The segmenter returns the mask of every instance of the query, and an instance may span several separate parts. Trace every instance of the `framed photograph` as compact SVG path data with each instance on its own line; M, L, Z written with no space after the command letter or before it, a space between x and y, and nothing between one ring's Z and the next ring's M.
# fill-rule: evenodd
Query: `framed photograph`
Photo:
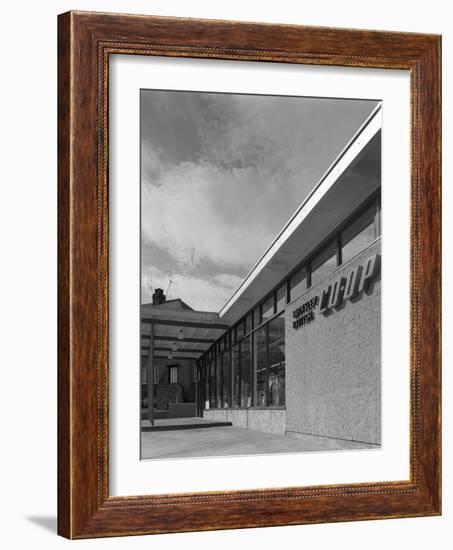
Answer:
M58 531L67 539L436 515L441 514L440 233L441 191L441 38L435 35L81 12L59 15L58 198L59 210Z

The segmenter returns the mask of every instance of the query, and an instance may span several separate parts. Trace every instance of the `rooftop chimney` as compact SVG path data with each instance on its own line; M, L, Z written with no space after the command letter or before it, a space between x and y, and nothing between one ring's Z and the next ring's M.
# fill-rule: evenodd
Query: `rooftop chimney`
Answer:
M155 305L159 305L164 303L166 299L166 297L163 291L164 290L160 288L156 288L155 291L152 296L152 304Z

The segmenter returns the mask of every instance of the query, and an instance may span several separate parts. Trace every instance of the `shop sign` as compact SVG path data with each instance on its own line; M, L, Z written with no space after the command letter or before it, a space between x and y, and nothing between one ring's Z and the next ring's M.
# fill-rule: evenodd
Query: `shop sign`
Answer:
M345 275L339 276L337 280L327 286L317 295L308 300L298 307L293 312L293 328L296 330L314 322L316 318L316 311L319 305L319 313L325 314L334 308L338 307L346 300L350 300L360 295L377 275L380 267L380 254L375 254L368 258L365 263L354 267Z

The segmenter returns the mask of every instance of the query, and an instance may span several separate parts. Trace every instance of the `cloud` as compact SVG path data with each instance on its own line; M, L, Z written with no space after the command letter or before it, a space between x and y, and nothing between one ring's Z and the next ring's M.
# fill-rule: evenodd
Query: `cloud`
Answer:
M210 261L224 268L228 266L240 267L244 274L274 236L281 222L272 217L272 208L276 201L279 191L277 177L262 172L253 167L229 170L209 164L182 163L178 166L169 169L160 175L160 186L144 186L142 200L142 228L144 241L157 244L167 249L179 264L200 264L204 261ZM269 185L269 179L275 180L275 185ZM256 189L262 187L262 192L257 194Z
M170 299L180 298L193 308L203 311L207 311L218 312L224 304L226 300L240 283L242 279L234 275L222 274L206 279L198 277L176 274L171 277L172 283L167 298ZM152 301L152 293L155 288L162 288L166 290L169 284L169 277L164 271L156 267L148 267L142 274L142 303L148 303Z
M168 282L170 272L180 297L197 309L219 309L271 243L374 106L374 102L310 99L179 92L158 92L158 102L151 102L151 93L148 103L151 123L142 125L148 129L142 142L142 242L155 252L147 260L154 271L154 277ZM156 254L157 247L166 254ZM158 264L165 257L166 266Z
M165 172L166 164L163 159L164 151L155 149L150 143L145 142L142 147L142 150L146 153L142 155L142 171L144 175L143 184L151 182L155 185L158 185L160 181L160 176Z

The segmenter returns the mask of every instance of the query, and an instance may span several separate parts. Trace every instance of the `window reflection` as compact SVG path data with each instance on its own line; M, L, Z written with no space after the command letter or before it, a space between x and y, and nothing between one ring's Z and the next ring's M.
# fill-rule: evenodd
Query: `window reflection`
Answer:
M279 312L283 310L285 308L286 304L287 285L285 283L278 289L276 294L277 306L276 311Z
M291 277L290 284L290 300L293 300L308 289L308 269L306 265L305 265Z
M222 392L222 397L223 407L231 407L230 398L230 350L224 352L223 357L223 364L222 373L223 377Z
M206 364L203 360L203 364L204 370L203 368L204 380L204 400L205 402L209 401L209 378L206 373Z
M250 314L246 316L244 324L245 325L244 328L245 334L249 334L249 333L252 329L252 314Z
M242 341L240 350L241 370L241 390L240 407L250 407L252 404L252 394L251 377L252 367L251 344L251 337L249 336Z
M313 285L327 276L337 268L337 241L334 240L324 248L314 257L312 261L311 284Z
M236 330L236 341L238 342L243 339L244 333L244 321L242 321L237 325Z
M338 262L345 263L361 252L375 240L379 234L379 198L378 200L345 225L338 229L327 245L305 260L305 264L283 282L265 301L260 303L236 324L225 333L221 340L214 343L201 364L204 371L203 382L205 397L211 407L248 407L285 406L285 326L284 315L274 316L285 310L287 299L292 301L305 292L312 286L331 274L338 266Z
M210 407L215 409L216 405L216 397L215 392L216 394L215 375L215 361L211 360L209 365L210 377L210 385L209 383L210 389Z
M222 390L223 382L222 363L222 359L221 355L218 355L215 361L216 367L216 407L221 409L222 405Z
M374 241L375 237L375 205L365 211L362 215L343 231L341 236L342 246L342 263L346 262L358 254Z
M268 300L262 304L261 315L261 322L263 322L273 316L275 312L274 301L274 296L272 295Z
M259 325L261 321L260 312L260 308L258 305L253 311L253 327L255 327L255 328Z
M268 331L269 337L269 362L268 385L268 406L281 406L285 405L285 321L284 316L279 316L269 322L269 327Z
M256 406L267 406L267 388L266 379L267 357L267 349L266 342L267 326L263 326L255 332L256 346L256 358L257 356L256 365Z
M240 375L241 373L239 357L239 346L238 344L233 347L231 351L232 355L232 365L233 387L233 407L240 407L240 388L241 384Z

